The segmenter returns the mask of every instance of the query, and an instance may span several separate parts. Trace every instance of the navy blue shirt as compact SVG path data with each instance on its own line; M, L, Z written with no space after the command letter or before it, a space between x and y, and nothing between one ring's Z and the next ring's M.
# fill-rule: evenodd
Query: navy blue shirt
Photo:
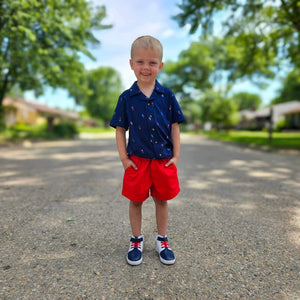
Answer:
M180 123L186 120L174 95L170 89L162 86L156 81L155 87L150 98L147 98L140 90L136 81L131 88L123 92L120 96L114 113L110 125L115 128L119 126L129 131L129 138L127 148L127 152L129 156L133 155L138 157L154 159L171 158L173 155L173 144L171 138L172 123Z

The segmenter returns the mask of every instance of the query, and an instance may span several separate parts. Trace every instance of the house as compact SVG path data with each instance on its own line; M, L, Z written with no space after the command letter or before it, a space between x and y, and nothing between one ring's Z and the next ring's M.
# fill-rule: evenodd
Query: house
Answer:
M7 97L3 99L3 104L5 111L5 122L7 126L11 126L18 123L22 123L30 125L38 125L43 123L46 121L48 124L49 129L51 129L53 124L58 123L64 121L69 121L76 122L79 117L76 112L61 110L62 109L53 108L43 105L27 101L21 98Z
M277 126L278 122L285 118L285 114L295 109L300 106L300 101L289 101L291 102L286 102L278 104L255 111L251 110L245 110L239 112L241 119L240 123L238 124L238 128L247 128L252 127L257 129L261 129L265 127L269 127L272 114L272 122L273 126Z
M239 111L240 120L237 126L238 129L248 129L255 128L256 126L255 113L256 113L255 109L248 109L250 110L245 110Z
M289 128L294 129L300 129L300 103L299 105L292 109L284 113L284 115L288 125L289 125Z

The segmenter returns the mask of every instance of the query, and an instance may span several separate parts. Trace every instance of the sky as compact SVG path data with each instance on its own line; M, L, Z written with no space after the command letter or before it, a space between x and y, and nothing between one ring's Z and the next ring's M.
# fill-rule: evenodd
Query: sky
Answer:
M171 60L176 61L181 51L188 48L191 42L199 40L199 34L189 35L189 24L182 28L179 27L176 21L171 18L180 11L176 5L181 0L130 0L126 1L118 0L90 0L96 5L105 5L107 17L103 20L102 24L112 24L113 28L96 32L95 35L102 44L89 48L96 60L94 61L86 57L81 59L87 69L93 69L103 66L108 66L112 67L118 71L121 77L124 89L129 88L135 80L134 74L129 65L130 49L132 42L138 37L142 35L152 35L160 40L164 48L164 56L163 61ZM80 109L68 95L67 90L47 88L44 95L36 99L33 92L29 92L25 93L26 100L41 103L53 107L58 107L62 109L72 109L76 110ZM268 89L261 90L247 81L244 81L234 86L232 92L238 92L243 91L260 94L264 104L268 104L276 95L276 91L280 86L279 82L274 81ZM221 30L221 28L216 28L216 30Z

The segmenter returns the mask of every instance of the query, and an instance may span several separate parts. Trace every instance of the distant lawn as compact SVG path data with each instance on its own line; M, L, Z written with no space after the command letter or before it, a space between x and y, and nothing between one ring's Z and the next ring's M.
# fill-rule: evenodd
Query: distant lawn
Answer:
M256 145L261 146L269 146L269 136L268 132L244 131L222 131L218 132L206 132L205 135L211 138L243 144L254 146ZM282 133L274 132L272 135L272 147L279 149L300 149L300 132L290 133Z
M79 134L80 133L96 133L94 134L101 133L114 132L114 129L111 127L78 127Z
M0 143L15 142L21 142L25 140L48 140L62 138L72 138L79 133L88 133L95 134L113 132L113 128L101 127L77 127L69 124L65 124L55 125L52 133L48 132L46 125L36 126L31 126L22 124L18 124L12 128L8 128L0 132Z
M49 133L45 125L39 126L30 126L22 124L20 125L16 125L16 126L12 128L8 128L2 131L0 131L0 143L3 142L21 142L28 139L31 140L44 140L56 138L57 137L53 134Z

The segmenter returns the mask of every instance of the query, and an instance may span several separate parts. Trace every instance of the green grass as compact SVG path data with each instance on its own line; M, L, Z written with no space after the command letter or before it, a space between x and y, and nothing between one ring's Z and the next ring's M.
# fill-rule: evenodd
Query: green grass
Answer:
M53 133L48 132L46 124L38 126L31 126L23 124L18 124L11 128L8 128L0 132L0 143L13 142L21 142L25 140L48 140L60 138L72 138L75 132L72 129L70 133L69 127L64 124L60 126L56 126L56 127ZM88 133L97 134L102 133L113 132L113 128L97 127L79 127L75 129L78 133Z
M22 141L26 139L30 139L34 140L41 139L49 139L52 137L47 131L45 126L31 126L23 125L24 124L16 126L13 128L8 128L0 132L0 142L18 142Z
M209 132L202 132L210 138L222 140L252 146L263 146L270 147L269 142L269 137L268 132L260 131L262 132L252 131L213 131ZM35 140L45 140L58 138L59 136L47 132L46 126L27 126L22 124L0 132L0 142L19 142L26 139ZM272 148L281 149L296 149L300 150L300 132L290 133L282 133L274 132L272 136ZM115 130L109 127L79 127L77 129L79 133L93 133L95 134L112 132Z
M115 130L111 127L78 127L79 134L80 133L93 133L97 134L98 133L103 133L112 132Z
M211 138L242 144L246 145L255 146L265 146L270 147L269 142L269 136L268 132L244 131L221 131L219 132L215 131L205 133L205 135ZM272 135L272 148L281 149L300 149L300 132L288 133L274 132Z
M1 131L0 132L0 143L13 142L21 142L25 140L48 140L60 138L71 138L75 136L78 132L76 126L70 123L61 123L53 126L53 131L49 132L46 124L34 126L23 124L17 124L10 128L7 128Z

